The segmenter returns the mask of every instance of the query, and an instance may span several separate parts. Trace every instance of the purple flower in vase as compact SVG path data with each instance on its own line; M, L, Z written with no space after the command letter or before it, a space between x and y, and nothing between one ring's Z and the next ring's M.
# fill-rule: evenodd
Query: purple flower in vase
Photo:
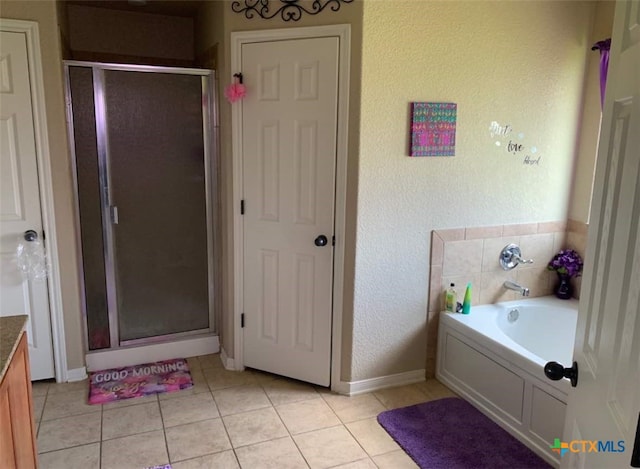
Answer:
M547 269L556 272L560 275L566 275L572 278L575 277L580 276L583 266L583 261L580 255L574 250L568 249L566 250L562 250L557 253L548 264Z

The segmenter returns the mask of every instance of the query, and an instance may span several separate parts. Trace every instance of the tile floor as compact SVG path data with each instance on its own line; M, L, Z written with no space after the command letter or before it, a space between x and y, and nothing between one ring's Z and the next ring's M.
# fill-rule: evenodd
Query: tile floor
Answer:
M174 469L279 468L413 468L417 467L375 420L381 411L454 395L450 390L435 380L351 397L341 396L322 388L255 371L233 372L224 369L217 354L188 359L195 385L191 389L178 392L91 406L87 404L87 381L62 384L38 382L33 385L34 403L38 430L37 441L41 469L66 468L137 469L171 463Z

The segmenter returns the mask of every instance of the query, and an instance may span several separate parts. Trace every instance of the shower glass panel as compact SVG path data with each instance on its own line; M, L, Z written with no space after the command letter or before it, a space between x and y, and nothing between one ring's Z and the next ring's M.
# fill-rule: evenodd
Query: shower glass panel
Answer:
M103 78L110 191L109 202L112 207L115 281L120 342L210 328L209 307L207 225L202 98L202 78L191 75L105 70Z
M69 106L70 136L73 141L82 260L84 307L88 349L95 350L168 340L178 337L213 333L214 277L214 246L216 158L214 149L217 129L212 109L215 104L212 85L213 72L207 70L108 64L69 61L65 63Z
M84 265L83 274L85 297L85 311L91 312L87 317L87 333L89 351L111 347L110 340L105 271L104 246L101 212L101 200L99 178L99 165L96 141L96 132L94 98L94 86L91 68L71 67L69 71L69 86L73 103L72 116L76 162L76 178L78 194L82 256Z

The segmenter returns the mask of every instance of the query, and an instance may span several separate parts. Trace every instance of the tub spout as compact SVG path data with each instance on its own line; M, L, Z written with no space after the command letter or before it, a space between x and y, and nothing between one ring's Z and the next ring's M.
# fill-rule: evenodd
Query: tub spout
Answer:
M528 297L530 292L528 288L522 286L514 282L510 281L505 281L504 283L504 287L510 290L513 290L518 292L522 294L522 296L527 297Z

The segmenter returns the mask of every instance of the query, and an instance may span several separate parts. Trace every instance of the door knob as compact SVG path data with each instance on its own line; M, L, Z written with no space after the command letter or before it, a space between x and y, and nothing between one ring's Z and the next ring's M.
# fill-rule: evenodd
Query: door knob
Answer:
M24 239L29 242L34 241L38 238L38 235L36 231L34 230L28 230L24 232Z
M545 365L544 370L545 376L550 379L556 381L561 379L566 378L570 379L572 387L576 387L578 380L578 366L575 360L571 368L566 368L562 365L556 362L549 362Z
M320 235L314 239L314 244L319 247L326 246L328 242L328 240L326 236L324 235Z

